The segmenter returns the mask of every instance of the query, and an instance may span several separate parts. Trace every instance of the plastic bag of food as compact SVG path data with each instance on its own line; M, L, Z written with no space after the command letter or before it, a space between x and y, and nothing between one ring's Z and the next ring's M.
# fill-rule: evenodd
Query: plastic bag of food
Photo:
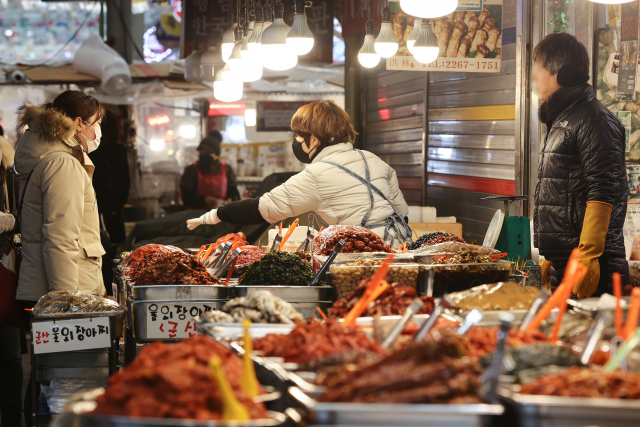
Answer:
M107 385L108 379L106 378L97 380L81 379L53 378L49 386L43 385L41 390L45 396L48 406L52 413L62 413L65 405L70 398L76 394L90 391Z
M32 312L35 318L60 317L81 317L94 315L115 314L123 314L127 311L125 307L109 299L89 294L84 292L52 291L40 298L34 307Z
M540 291L536 287L522 286L513 282L500 282L498 283L480 285L464 291L455 292L448 295L454 302L453 306L463 311L470 311L474 309L485 310L528 310Z
M314 240L314 253L320 255L330 255L339 241L344 239L345 245L340 253L366 252L368 253L375 252L393 252L391 246L387 245L381 237L367 228L358 226L330 226L318 234Z

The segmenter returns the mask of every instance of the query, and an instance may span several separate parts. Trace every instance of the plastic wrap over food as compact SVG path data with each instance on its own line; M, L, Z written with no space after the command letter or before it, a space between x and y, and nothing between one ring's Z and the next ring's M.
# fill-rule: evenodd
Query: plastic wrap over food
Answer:
M81 317L94 315L115 314L125 314L126 308L109 299L89 294L84 292L52 291L40 298L40 299L34 307L32 312L34 316L38 318L55 317Z
M453 301L455 307L464 311L470 311L474 309L487 310L519 310L528 309L536 298L539 292L538 288L527 286L522 286L513 282L498 282L500 283L486 284L474 287L465 291L455 292L448 295Z
M365 252L369 253L374 252L393 252L391 246L387 245L381 237L367 228L358 226L330 226L318 234L314 240L314 250L316 254L323 255L330 255L340 240L344 240L345 245L341 252L344 253Z
M73 395L106 386L107 382L107 378L97 380L79 379L55 378L50 381L50 386L42 385L42 391L45 396L49 408L52 413L62 413L65 405Z

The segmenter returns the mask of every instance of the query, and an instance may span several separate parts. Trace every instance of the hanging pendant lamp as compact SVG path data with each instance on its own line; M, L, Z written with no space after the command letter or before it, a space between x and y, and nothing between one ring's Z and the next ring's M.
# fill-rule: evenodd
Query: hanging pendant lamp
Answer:
M310 52L314 45L314 37L308 25L307 18L305 11L307 4L307 0L295 0L294 5L295 8L294 21L291 29L287 36L286 41L287 46L300 56L305 55Z
M371 16L372 6L372 1L369 0L369 19L365 26L366 31L364 43L358 54L358 60L363 67L368 68L374 68L380 61L380 55L376 51L374 46L375 42L375 36L373 35L374 27L374 23Z
M398 50L399 46L398 40L393 32L391 21L391 10L388 3L388 0L386 0L383 10L383 19L381 29L379 34L375 41L374 47L376 52L383 58L389 58L395 55Z
M275 12L275 18L272 24L262 33L261 59L264 67L275 71L281 71L290 69L296 66L298 61L297 55L288 48L286 42L287 35L291 29L284 21L284 7L280 0L277 0L274 6Z
M431 63L437 59L440 50L435 35L432 30L432 24L430 20L427 22L422 24L419 36L413 47L413 55L417 61L423 64L427 64Z
M438 18L449 14L455 11L458 6L458 0L400 0L400 7L406 14L422 18Z

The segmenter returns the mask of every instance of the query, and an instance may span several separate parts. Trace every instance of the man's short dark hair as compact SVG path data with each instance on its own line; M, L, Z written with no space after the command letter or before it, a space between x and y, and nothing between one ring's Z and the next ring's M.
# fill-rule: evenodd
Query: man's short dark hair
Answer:
M588 74L589 72L589 56L587 50L584 45L577 40L574 36L566 33L555 33L548 35L541 41L536 46L533 53L533 60L542 62L543 68L553 75L556 75L563 66L567 65L571 65L576 67Z
M4 136L4 133L3 128L0 124L0 136Z

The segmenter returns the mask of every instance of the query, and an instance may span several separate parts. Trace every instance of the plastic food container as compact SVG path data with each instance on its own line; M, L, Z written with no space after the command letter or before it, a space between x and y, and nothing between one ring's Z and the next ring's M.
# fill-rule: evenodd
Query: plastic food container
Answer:
M422 266L425 270L426 280L420 282L426 287L422 290L422 294L435 297L440 297L445 293L449 293L463 291L480 285L508 281L511 267L511 263L507 261L499 260L494 262L486 263L446 264L431 264Z
M362 259L354 261L348 262L341 264L333 264L330 268L332 283L335 288L338 299L345 297L356 288L360 281L373 276L383 261L378 259ZM421 265L413 263L395 263L390 266L387 276L392 282L398 282L411 287L418 289L418 277L421 269Z

